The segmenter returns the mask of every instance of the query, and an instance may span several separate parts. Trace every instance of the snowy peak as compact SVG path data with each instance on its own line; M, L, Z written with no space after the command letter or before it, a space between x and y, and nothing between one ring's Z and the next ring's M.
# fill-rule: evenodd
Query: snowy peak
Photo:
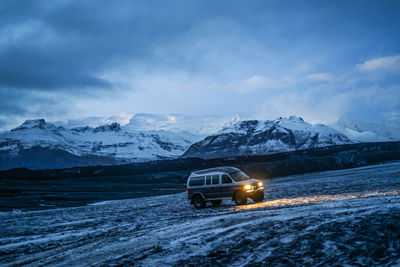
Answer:
M122 131L122 126L118 123L115 122L108 125L103 125L93 128L88 126L82 127L76 127L71 129L71 131L79 133L89 132L94 133L117 132L115 133Z
M223 128L228 127L242 120L239 115L218 117L214 116L187 115L179 114L159 114L137 113L132 115L128 114L110 117L90 117L78 119L52 122L53 125L58 126L62 126L68 129L73 129L77 132L82 131L86 131L90 128L96 128L114 123L118 123L122 129L131 132L165 131L176 132L188 132L205 136L216 133ZM100 127L98 130L101 131Z
M17 131L22 130L35 128L44 129L48 127L48 126L53 127L55 126L51 124L47 124L45 120L43 119L36 119L34 120L27 120L21 125L11 130L12 131Z
M321 124L317 124L313 125L308 123L304 121L301 117L292 116L288 118L280 118L273 120L260 121L258 120L251 120L243 121L236 123L231 126L225 128L219 132L219 134L230 133L247 133L269 131L267 130L274 129L277 131L288 132L288 130L295 132L305 132L307 131L313 133L322 133L327 135L331 134L336 135L342 135L340 132L325 125Z
M246 120L248 121L243 121L232 124L234 125L225 126L222 130L218 132L218 134L231 133L241 133L245 134L255 130L259 124L259 121L255 120Z
M105 125L97 127L94 130L95 134L97 132L118 132L122 130L121 125L118 123L115 122L109 125Z
M198 116L194 116L173 114L162 115L142 113L137 113L130 119L129 123L124 126L132 131L160 131L183 132L188 132L198 134L205 136L216 133L223 128L231 125L241 120L239 115L234 116L233 118L229 117Z
M58 121L50 122L53 124L57 126L62 126L65 128L71 129L76 128L83 128L87 126L93 128L95 128L103 125L107 125L111 124L115 122L120 124L121 126L127 124L132 116L130 113L126 113L128 114L123 114L115 116L107 117L99 117L93 116L89 117L85 117L78 119L71 119L62 121Z
M349 118L350 117L345 117L343 116L339 118L337 122L338 124L349 129L354 130L359 132L363 132L363 131L356 122Z
M295 122L304 122L303 118L302 117L298 117L293 115L289 117L288 120ZM280 117L281 120L284 118Z
M246 155L265 154L317 147L351 143L351 141L343 134L325 125L320 124L314 125L308 123L299 117L292 116L288 118L279 118L275 120L260 121L256 120L241 121L229 127L226 127L215 135L208 136L203 140L194 144L185 152L184 157L195 157L210 158L231 156Z
M336 123L331 124L331 128L332 127L341 132L345 134L354 141L365 142L394 141L400 140L400 123L393 121L379 121L367 120L353 119L347 116L342 116L344 117L340 117Z

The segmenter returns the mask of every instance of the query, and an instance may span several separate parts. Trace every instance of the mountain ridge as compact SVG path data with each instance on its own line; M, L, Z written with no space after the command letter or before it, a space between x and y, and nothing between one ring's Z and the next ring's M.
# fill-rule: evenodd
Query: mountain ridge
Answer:
M117 123L113 123L96 127L95 128L88 126L69 129L62 126L56 126L52 123L48 123L43 119L36 120L27 120L21 125L7 132L0 133L0 169L5 169L11 167L30 167L39 168L40 164L36 163L31 166L28 161L27 154L32 155L29 151L33 148L40 148L38 155L49 160L48 154L52 154L55 158L59 158L55 152L58 151L60 155L64 154L66 159L65 166L71 167L72 162L84 162L84 158L90 158L91 165L110 163L156 160L162 158L175 158L181 155L191 143L200 140L205 136L186 132L156 131L132 131L124 127ZM43 167L50 167L47 162L43 162ZM63 166L58 164L57 167Z
M75 127L48 122L43 119L28 120L12 130L0 133L0 169L23 167L38 169L43 168L122 164L183 157L203 157L208 158L232 156L267 154L341 144L347 144L360 141L349 137L345 134L326 125L320 124L309 124L300 117L278 118L274 120L242 120L238 115L229 119L225 118L215 121L207 117L197 121L198 116L159 115L145 114L138 113L137 118L133 116L127 124L122 125L117 122L101 125L92 126L86 125ZM210 123L210 129L204 130ZM66 162L61 162L64 157ZM74 121L74 125L80 124Z
M256 120L242 121L223 129L215 135L209 136L202 140L190 146L186 152L181 157L190 157L213 158L243 155L253 155L266 154L318 147L343 144L350 144L352 141L339 132L325 125L319 124L313 125L305 122L301 117L292 116L288 118L280 118L273 120L260 121Z

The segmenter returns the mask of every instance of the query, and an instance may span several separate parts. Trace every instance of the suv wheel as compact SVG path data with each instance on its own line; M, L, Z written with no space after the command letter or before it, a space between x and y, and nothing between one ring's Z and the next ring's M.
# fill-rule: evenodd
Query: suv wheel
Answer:
M193 201L194 207L198 209L204 208L206 204L202 197L199 195L195 195Z
M257 194L255 194L252 198L254 202L260 202L264 200L264 192L257 192Z
M222 202L222 200L213 200L211 201L212 205L217 206L221 204Z
M237 191L234 195L234 201L235 201L237 205L243 205L247 203L247 198L243 192L241 191Z

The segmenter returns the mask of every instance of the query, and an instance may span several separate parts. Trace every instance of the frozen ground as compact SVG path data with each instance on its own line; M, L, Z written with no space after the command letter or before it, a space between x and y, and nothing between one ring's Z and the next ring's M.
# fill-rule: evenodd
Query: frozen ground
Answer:
M228 201L217 207L208 207L202 210L194 210L187 202L185 193L157 197L103 202L88 206L40 211L0 213L0 266L29 264L38 265L87 266L94 265L132 265L147 266L180 265L268 265L272 266L281 265L400 265L400 161L383 164L354 169L316 173L274 179L267 182L266 198L264 202L237 207Z

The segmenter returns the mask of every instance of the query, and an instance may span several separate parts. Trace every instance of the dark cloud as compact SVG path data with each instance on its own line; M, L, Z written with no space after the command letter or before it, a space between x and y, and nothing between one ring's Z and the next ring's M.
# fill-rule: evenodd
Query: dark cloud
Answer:
M192 58L179 55L183 51L174 51L174 55L158 58L154 54L155 48L162 50L164 45L168 45L201 22L221 18L234 21L245 27L249 34L261 39L275 37L275 45L268 45L277 49L283 46L281 40L289 42L301 38L304 32L329 32L333 28L335 35L338 28L331 24L344 24L355 15L360 17L356 23L363 19L372 19L371 28L385 17L372 13L367 4L358 9L352 8L358 3L346 4L342 2L322 5L318 2L313 5L287 5L280 2L251 1L250 5L245 5L240 1L87 1L20 1L14 0L1 2L0 20L4 33L13 32L13 41L4 42L0 47L0 85L15 88L42 90L97 88L112 88L111 84L100 77L101 73L113 66L127 62L138 62L145 61L160 64L174 64L174 68L181 65L188 69L197 63ZM313 19L307 18L310 14L318 20L318 26ZM350 27L342 27L341 31L349 31ZM391 14L393 9L381 8ZM338 21L338 11L343 17ZM190 41L186 45L190 50Z
M54 97L58 94L54 92L43 94L37 94L28 90L18 90L6 88L0 88L0 120L2 125L0 129L10 129L15 127L27 119L55 117L61 114L70 114L72 106L67 100L60 101L60 97Z
M15 88L30 88L38 90L49 90L83 88L87 87L96 88L112 87L109 83L99 77L101 73L116 64L147 59L151 57L152 49L164 41L175 37L191 27L195 18L195 6L186 5L178 2L146 1L6 1L2 3L0 19L3 31L12 35L12 39L0 46L0 85Z
M16 91L2 88L0 88L0 115L7 116L14 114L26 115L27 114L27 110L21 102L20 100L24 98L24 96L17 92Z

